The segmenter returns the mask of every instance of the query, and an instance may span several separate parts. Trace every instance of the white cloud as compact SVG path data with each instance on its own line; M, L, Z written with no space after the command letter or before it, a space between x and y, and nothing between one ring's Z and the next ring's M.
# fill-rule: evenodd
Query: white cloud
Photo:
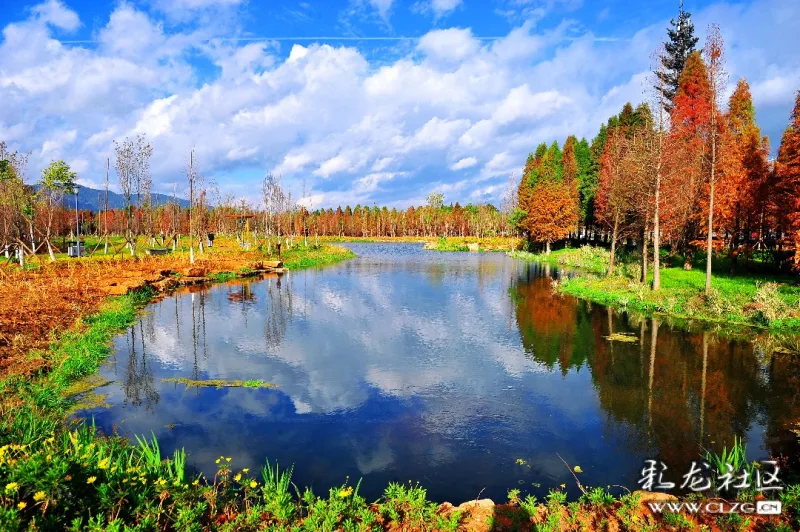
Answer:
M165 37L160 26L153 23L147 15L127 4L123 3L113 12L106 27L99 32L99 41L109 55L117 55L136 59L150 56L157 53L158 47L164 44Z
M569 102L569 98L562 95L556 90L551 90L538 93L531 93L529 86L526 84L510 90L506 98L502 101L493 114L492 118L499 124L507 124L520 119L537 119L542 118L552 113L565 104Z
M451 12L461 5L461 0L427 0L417 3L417 11L427 12L431 12L435 18L443 17Z
M419 41L417 48L428 56L437 59L441 59L451 61L459 61L472 56L479 50L479 42L473 37L472 32L469 28L464 29L458 28L450 28L443 30L434 30L424 35Z
M472 167L478 163L478 160L474 157L467 157L459 160L455 163L449 166L450 169L455 171L457 170L461 170Z
M484 170L491 172L503 171L507 169L510 165L515 164L516 161L510 156L509 152L502 152L493 156L491 160L486 163Z
M791 99L797 91L800 84L800 68L792 73L776 73L762 80L751 87L751 91L755 104L772 105L785 102Z
M154 144L152 167L155 184L171 191L193 148L202 173L218 181L224 192L245 195L254 203L258 201L258 183L266 170L279 173L297 198L303 178L308 180L314 207L376 203L401 206L420 201L435 185L455 201L477 197L498 201L497 175L521 168L529 151L542 141L563 140L569 134L592 137L600 124L629 100L638 103L649 68L648 52L663 38L665 20L638 30L628 41L600 42L568 21L541 26L547 19L528 19L496 41L478 41L479 27L443 28L426 32L414 46L396 46L389 55L362 45L282 44L218 39L237 34L237 9L227 10L228 15L173 25L156 11L145 12L123 2L96 23L97 45L63 44L54 37L79 26L81 21L61 3L51 1L31 9L29 18L5 24L0 41L0 134L15 149L32 152L29 174L34 175L54 157L80 162L84 179L104 181L106 157L112 152L112 140L144 131ZM790 19L800 16L800 7L787 0L751 0L746 4L714 4L694 14L697 29L714 19L723 27L732 81L746 75L752 88L758 117L775 146L786 123L800 74L800 57L790 51L800 47L800 32L791 31ZM238 2L193 1L186 5L198 13L229 8ZM360 6L390 14L396 4L358 0ZM453 170L480 169L468 179Z
M342 172L351 168L351 163L348 158L340 154L325 161L319 167L313 174L325 178L329 177L334 174Z
M74 129L70 130L58 132L43 142L41 150L41 156L50 156L55 159L59 157L62 153L64 148L73 143L77 136L77 130Z
M375 172L379 172L384 170L395 160L394 157L383 157L376 160L371 169Z
M375 191L380 183L393 179L398 174L390 172L376 172L367 175L361 178L356 181L356 188L363 192Z
M285 156L282 163L276 169L274 173L278 174L289 173L290 174L302 169L313 161L310 155L306 153L290 153Z
M32 13L41 21L52 25L62 30L69 31L75 31L80 25L80 20L77 14L68 8L60 0L49 0L45 2L37 5L32 8Z

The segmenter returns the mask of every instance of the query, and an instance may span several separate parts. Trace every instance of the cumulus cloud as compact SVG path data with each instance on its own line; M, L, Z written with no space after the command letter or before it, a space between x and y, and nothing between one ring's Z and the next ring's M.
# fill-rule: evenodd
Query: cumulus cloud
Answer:
M479 42L474 38L470 29L451 28L449 29L432 31L424 35L419 41L417 48L428 56L434 58L455 61L460 61L471 56L477 52L479 48Z
M622 41L600 40L566 20L545 27L537 17L525 19L496 41L479 41L472 27L433 28L411 46L387 56L373 54L358 45L290 44L223 40L230 27L197 19L178 26L123 1L96 24L96 45L64 44L56 37L81 26L80 18L62 2L51 0L30 8L27 18L5 24L0 43L0 135L12 148L31 152L31 177L56 156L78 166L84 182L99 182L114 140L143 131L154 143L152 170L156 188L171 192L193 148L201 171L218 183L224 192L245 195L256 204L259 179L267 170L281 175L295 198L305 178L315 207L361 202L402 206L421 201L435 187L446 192L448 201L500 201L499 176L523 166L526 155L541 141L564 140L568 134L591 137L605 120L627 101L641 102L649 68L649 53L663 37L666 21L655 21ZM789 21L800 16L800 7L791 1L752 0L746 4L714 4L694 14L697 29L714 20L723 28L732 79L746 75L752 88L759 119L775 145L785 126L800 74L799 33L791 30ZM194 11L235 8L238 1L182 0ZM388 0L359 0L359 5L387 15L397 7ZM456 171L478 168L476 175L466 179ZM457 8L457 3L439 4L443 14Z

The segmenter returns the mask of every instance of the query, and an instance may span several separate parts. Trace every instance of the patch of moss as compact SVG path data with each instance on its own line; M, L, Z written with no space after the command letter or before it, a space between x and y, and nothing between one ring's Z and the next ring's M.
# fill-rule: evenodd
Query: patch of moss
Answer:
M231 387L262 388L276 388L276 385L259 380L236 380L214 379L190 379L181 377L179 378L166 378L161 380L164 382L170 382L178 384L183 384L189 387L216 387L214 388Z
M614 333L608 336L604 336L604 338L611 341L633 343L637 343L638 341L637 337L631 333Z

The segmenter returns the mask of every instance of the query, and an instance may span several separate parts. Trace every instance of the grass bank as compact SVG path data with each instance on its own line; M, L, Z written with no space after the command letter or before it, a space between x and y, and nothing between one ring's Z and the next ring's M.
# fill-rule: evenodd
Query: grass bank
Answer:
M425 248L432 250L446 252L471 251L491 251L495 252L500 251L512 251L520 249L523 243L521 239L508 237L488 237L484 238L470 237L440 237L435 240L427 239Z
M680 267L661 267L661 290L653 292L649 287L652 277L652 271L646 284L638 281L641 271L636 255L619 255L615 275L606 277L610 253L605 249L586 246L581 248L554 251L549 255L519 252L509 254L517 258L584 270L586 274L561 279L556 286L560 292L614 307L639 311L650 315L661 314L681 319L687 319L766 329L775 332L800 333L800 282L794 277L746 273L735 275L714 271L711 294L705 294L705 268L686 270Z
M357 255L350 250L341 246L325 245L326 244L314 245L310 243L308 248L298 246L286 251L281 254L281 259L285 267L290 270L294 270L329 265L349 259L353 258Z

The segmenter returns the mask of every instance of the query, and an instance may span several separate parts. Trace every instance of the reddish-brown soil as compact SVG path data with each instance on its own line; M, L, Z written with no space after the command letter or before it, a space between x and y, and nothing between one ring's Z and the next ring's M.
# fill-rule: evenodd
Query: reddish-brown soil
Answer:
M42 264L33 271L23 271L16 267L0 269L0 378L12 374L30 375L44 370L45 358L28 356L32 350L46 349L56 333L74 325L79 318L96 312L106 298L149 285L156 291L165 291L181 284L205 282L208 275L218 272L236 272L244 268L263 271L274 269L262 261L263 254L251 253L216 255L208 253L199 258L190 266L188 256L182 255L128 259L85 259Z

